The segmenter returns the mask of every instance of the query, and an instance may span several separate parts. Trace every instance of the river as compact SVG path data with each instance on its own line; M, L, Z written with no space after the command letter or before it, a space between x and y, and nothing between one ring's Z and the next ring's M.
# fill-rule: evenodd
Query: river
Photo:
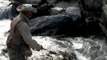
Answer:
M73 50L78 60L107 60L107 46L105 42L105 38L104 37L100 37L92 36L87 38L81 37L66 37L59 40L56 39L48 36L33 36L32 38L34 39L41 45L45 48L45 50L37 51L33 51L33 55L27 59L32 60L59 60L63 59L63 56L59 54L60 55L51 54L49 53L49 51L60 52L58 51L72 53L71 49L72 50ZM7 48L6 47L6 41L8 34L5 33L10 29L10 22L12 22L8 19L2 19L4 20L0 20L0 60L10 60L8 59L8 55L7 53L3 53L2 50L3 49ZM5 9L9 8L6 6L10 3L9 2L4 0L0 0L0 8L5 8L3 9L7 8ZM3 11L1 10L0 10L1 13ZM48 56L49 54L51 55L49 56ZM59 43L61 44L58 44ZM65 46L67 47L64 47Z

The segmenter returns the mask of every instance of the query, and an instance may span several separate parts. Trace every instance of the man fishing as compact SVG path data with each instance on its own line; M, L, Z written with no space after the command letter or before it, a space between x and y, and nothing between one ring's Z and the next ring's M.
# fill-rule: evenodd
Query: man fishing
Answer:
M21 12L19 14L19 15L14 18L11 23L11 27L9 35L7 39L6 45L7 43L7 49L10 59L11 60L26 60L26 58L32 55L32 52L30 48L32 48L34 51L36 49L38 51L42 49L43 49L41 45L39 45L36 41L32 39L32 36L30 32L29 25L29 21L32 16L33 13L37 13L37 9L31 6L33 5L29 4L23 4L17 7L17 11Z

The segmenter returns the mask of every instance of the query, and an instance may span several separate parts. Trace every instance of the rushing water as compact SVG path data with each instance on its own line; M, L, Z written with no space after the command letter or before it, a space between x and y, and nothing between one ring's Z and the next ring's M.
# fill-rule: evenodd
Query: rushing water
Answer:
M66 44L67 44L72 47L73 46L74 51L78 59L79 60L107 60L107 47L104 40L105 40L105 39L101 37L101 38L90 37L90 38L77 37L73 38L69 37L68 38L64 38L61 40L65 40L70 42L60 41L58 41L59 42ZM64 51L68 49L66 48L59 48L58 44L53 43L54 40L54 42L56 41L57 43L57 41L57 40L53 38L46 36L34 36L33 38L47 50L42 50L38 52L37 51L33 51L33 53L32 57L28 58L30 59L30 58L35 60L36 58L34 57L40 57L38 58L43 57L40 59L42 60L42 58L45 58L42 56L45 56L46 59L47 56L46 55L50 53L47 51L61 51L59 50ZM6 32L8 31L10 27L10 22L12 21L8 20L4 20L0 21L0 60L8 60L8 58L7 54L4 54L3 56L2 49L5 48L6 48L5 42L6 42L7 35L5 35L5 31ZM57 56L52 56L55 57L59 57ZM70 52L69 49L68 51ZM49 60L49 58L47 59Z
M10 22L9 20L3 20L1 21L0 22L0 60L7 60L6 56L3 56L2 51L2 49L6 48L6 39L5 32L9 30L9 26Z
M31 60L37 60L35 59L40 60L59 60L63 59L62 55L57 55L48 53L50 52L48 51L53 51L58 52L60 51L65 52L65 51L69 53L72 53L71 49L72 50L74 50L74 52L78 60L107 60L107 45L105 43L105 38L103 37L98 37L92 36L88 38L78 37L71 37L63 38L59 40L51 37L45 36L33 36L34 39L46 49L47 50L42 50L38 52L39 51L33 51L33 55L28 59ZM6 43L7 35L5 33L9 30L10 26L10 22L12 21L8 20L4 19L5 20L1 20L0 23L0 60L8 60L8 55L3 53L2 50L2 49L6 48ZM9 2L2 0L0 0L0 8L4 7L8 7L6 6L10 3ZM1 9L0 12L2 12ZM48 55L50 54L50 56Z

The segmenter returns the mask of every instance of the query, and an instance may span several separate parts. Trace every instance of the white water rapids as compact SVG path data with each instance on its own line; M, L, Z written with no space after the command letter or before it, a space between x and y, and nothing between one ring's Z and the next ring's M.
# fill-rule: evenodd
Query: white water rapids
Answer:
M0 27L1 29L0 29L0 60L8 60L8 57L7 54L4 55L2 55L2 49L6 48L6 39L7 39L7 35L4 34L9 30L10 27L10 23L11 21L10 20L2 20L2 21L0 21ZM55 43L52 42L57 40L50 37L36 36L32 38L36 39L38 43L41 44L46 49L50 51L60 51L61 50L61 51L64 51L67 50L67 48L59 48L58 44L56 46ZM45 56L46 54L49 54L49 52L45 50L42 50L38 52L38 51L33 51L33 54L32 57L29 58L29 59L34 59L34 60L39 58L35 58L38 57L42 59L43 57L41 55L44 55L44 56L47 57ZM77 54L77 57L79 58L79 60L90 60L86 58L84 56L82 56L82 54L76 51L75 52ZM77 43L75 42L73 43L75 49L79 49L82 48L82 46L83 44L80 43ZM57 60L55 59L56 57L57 59L62 59L63 57L60 54L59 57L58 56L53 56L55 60ZM59 42L62 42L67 44L67 42L59 41ZM69 45L71 45L71 47L73 46L69 43ZM68 39L70 39L68 38ZM54 40L52 41L52 40ZM77 46L79 46L77 47ZM71 39L72 40L72 39ZM70 48L69 48L70 49ZM69 50L68 51L69 51ZM60 58L59 58L60 57ZM48 59L49 59L49 58Z
M87 38L78 37L74 38L65 38L63 39L71 42L57 41L65 44L67 44L72 47L72 44L74 49L76 55L78 59L79 60L107 60L107 47L104 42L104 40L96 39L92 40L91 38L89 39ZM46 50L42 50L38 52L39 51L33 51L33 53L32 57L28 58L31 59L36 60L34 59L42 60L44 58L50 60L51 60L51 58L47 58L45 57L50 57L46 55L50 53L48 51L65 51L68 49L71 49L69 48L63 48L58 46L58 44L53 43L56 41L57 43L56 39L49 37L40 36L36 36L32 38L36 39L36 41L40 44L46 49L48 50L47 52ZM4 48L6 48L6 44L5 46L7 35L5 35L5 31L6 33L9 29L10 23L12 21L8 20L2 20L1 22L0 20L0 60L8 60L7 54L3 55L2 56L2 52L1 50ZM59 60L63 58L61 55L52 55L53 58L54 56L54 60L57 60L55 59ZM69 50L67 51L70 52ZM39 59L40 58L42 59Z
M104 40L105 40L105 39L101 37L102 38L98 37L97 38L93 37L86 38L80 37L69 37L61 39L58 39L60 40L51 37L45 36L33 36L33 40L34 38L39 44L43 46L46 50L37 51L33 51L33 54L30 58L29 56L29 60L60 60L64 58L61 54L57 55L58 54L50 54L49 51L55 51L57 53L62 52L66 52L70 54L71 54L73 50L78 60L107 60L107 47ZM12 21L8 20L4 19L6 20L0 20L0 60L9 60L8 57L8 56L9 55L5 54L2 53L2 49L6 48L6 43L7 35L4 35L6 34L4 33L8 31L10 27L10 22ZM4 0L0 0L0 8L5 7L7 6L9 2L8 2Z

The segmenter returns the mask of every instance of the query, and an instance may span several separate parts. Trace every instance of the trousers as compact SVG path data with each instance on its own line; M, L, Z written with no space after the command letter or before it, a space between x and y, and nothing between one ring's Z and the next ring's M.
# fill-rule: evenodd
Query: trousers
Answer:
M26 58L22 53L20 48L18 47L13 48L9 47L7 47L7 50L9 57L10 60L28 60Z

